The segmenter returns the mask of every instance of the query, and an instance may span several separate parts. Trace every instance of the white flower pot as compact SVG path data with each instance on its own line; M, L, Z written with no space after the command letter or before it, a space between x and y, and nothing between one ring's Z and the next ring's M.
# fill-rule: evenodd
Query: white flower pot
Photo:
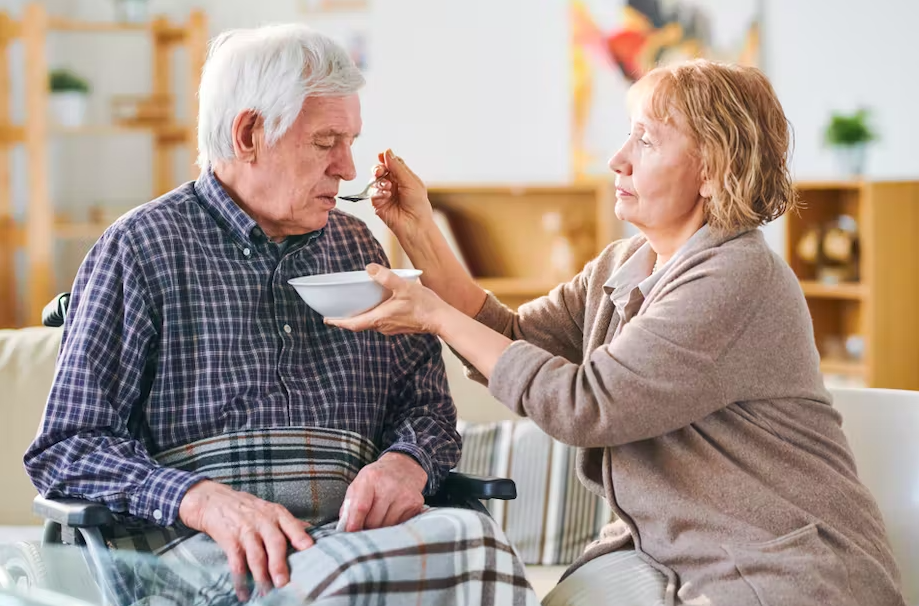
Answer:
M53 119L56 124L67 127L76 127L84 125L87 107L88 96L81 92L71 91L52 93L49 97L49 103Z
M860 178L864 175L867 158L867 145L863 143L848 145L841 145L836 147L836 152L837 160L845 175L850 178Z
M130 23L142 23L148 21L148 4L147 0L118 0L118 19L123 22Z

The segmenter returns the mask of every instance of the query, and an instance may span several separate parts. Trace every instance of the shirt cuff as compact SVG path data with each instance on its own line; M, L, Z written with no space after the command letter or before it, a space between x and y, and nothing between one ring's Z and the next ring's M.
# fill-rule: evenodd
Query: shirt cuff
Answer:
M417 444L407 443L395 443L380 455L390 452L396 452L410 456L420 465L427 475L427 483L424 490L424 495L430 495L435 494L440 484L442 479L427 453Z
M162 526L174 526L178 521L179 508L182 500L190 487L207 478L201 475L171 468L160 467L153 470L147 477L142 488L133 495L130 502L130 514Z

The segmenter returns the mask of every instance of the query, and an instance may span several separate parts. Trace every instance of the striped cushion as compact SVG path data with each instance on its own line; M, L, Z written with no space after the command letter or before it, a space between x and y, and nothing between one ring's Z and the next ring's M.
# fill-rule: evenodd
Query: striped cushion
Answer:
M463 438L463 453L457 470L469 474L511 477L517 484L518 495L515 501L488 501L486 505L527 564L566 565L574 561L589 542L595 539L600 529L612 519L612 513L604 499L589 492L576 477L576 449L550 438L529 419L518 420L479 424L459 422L457 427Z

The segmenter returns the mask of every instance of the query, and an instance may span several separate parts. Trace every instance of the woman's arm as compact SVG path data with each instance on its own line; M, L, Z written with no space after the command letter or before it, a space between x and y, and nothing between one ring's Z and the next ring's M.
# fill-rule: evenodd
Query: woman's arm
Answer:
M421 282L436 293L442 300L469 317L475 317L484 305L487 294L466 272L450 248L445 238L435 223L431 220L401 230L400 244L414 267L423 271Z
M655 437L680 429L730 404L738 390L731 390L725 381L754 387L759 367L766 364L780 365L782 361L763 358L762 353L776 350L773 343L743 341L740 337L763 306L768 306L773 270L769 256L748 254L743 258L698 263L668 284L643 314L633 317L609 344L596 348L578 365L522 342L516 342L506 348L492 369L489 392L516 413L530 418L549 435L567 444L586 448L621 445Z
M388 150L379 156L380 164L375 167L374 174L378 181L372 199L374 210L396 237L415 268L423 270L422 283L433 291L443 300L469 317L474 317L482 307L487 293L472 280L453 253L435 222L432 208L424 184L399 157Z
M373 330L389 335L420 333L435 334L443 339L487 378L491 375L492 369L504 350L511 344L512 340L486 326L446 303L427 287L402 280L390 270L377 264L370 264L366 270L376 281L393 293L392 297L369 311L354 317L345 319L327 318L324 323L354 331Z
M433 212L424 184L402 160L388 150L379 157L381 164L374 168L378 183L372 202L376 213L395 235L414 266L423 271L421 282L450 306L512 340L524 340L573 361L579 361L583 353L583 322L586 287L593 263L571 281L556 288L548 295L521 307L517 313L504 306L475 283L453 253L434 220ZM465 357L460 350L453 348L460 356Z

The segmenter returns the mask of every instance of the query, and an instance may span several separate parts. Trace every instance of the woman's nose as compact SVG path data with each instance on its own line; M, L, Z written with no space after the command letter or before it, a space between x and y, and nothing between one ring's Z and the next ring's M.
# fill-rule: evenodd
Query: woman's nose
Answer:
M632 171L632 166L626 155L625 146L615 153L610 159L608 163L609 167L615 174L630 175Z

